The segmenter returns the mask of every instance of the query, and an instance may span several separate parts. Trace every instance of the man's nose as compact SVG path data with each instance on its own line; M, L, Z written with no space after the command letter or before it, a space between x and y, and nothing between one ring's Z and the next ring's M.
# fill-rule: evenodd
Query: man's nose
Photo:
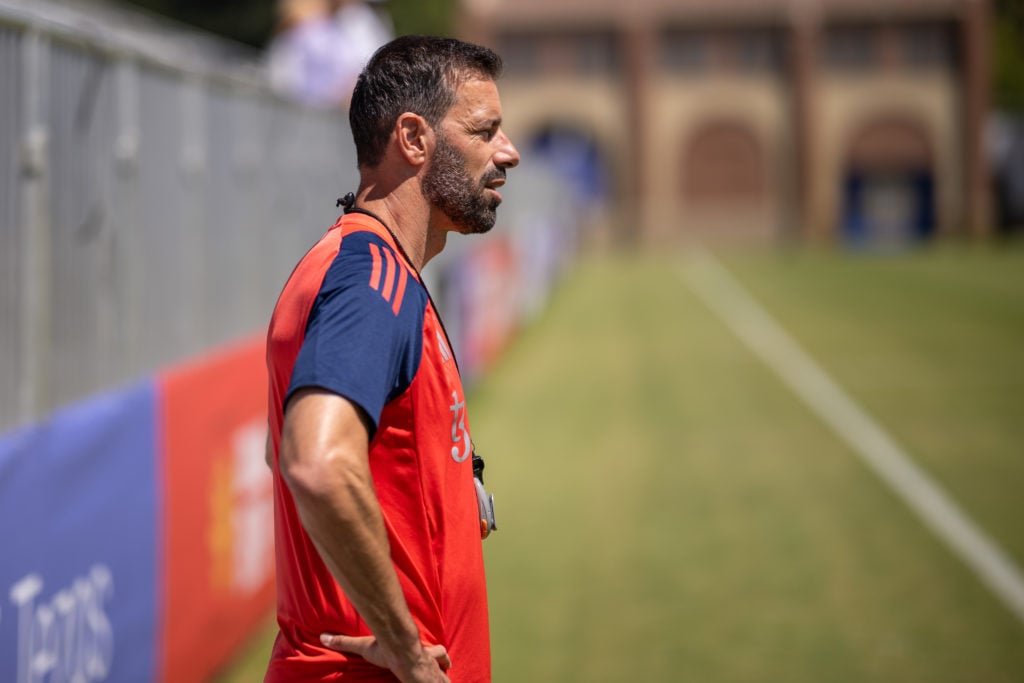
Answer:
M505 168L513 168L519 164L520 160L520 155L516 148L508 137L502 133L502 143L495 158L495 163L498 167Z

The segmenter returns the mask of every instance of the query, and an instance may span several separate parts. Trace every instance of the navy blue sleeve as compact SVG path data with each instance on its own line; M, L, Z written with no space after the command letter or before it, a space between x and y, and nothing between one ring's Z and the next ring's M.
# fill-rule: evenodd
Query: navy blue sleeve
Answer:
M344 237L338 254L327 272L308 319L305 337L294 366L286 399L302 387L318 387L339 394L361 407L373 422L372 438L385 405L406 390L418 369L422 353L422 333L427 294L389 246L380 237L368 232L355 232Z

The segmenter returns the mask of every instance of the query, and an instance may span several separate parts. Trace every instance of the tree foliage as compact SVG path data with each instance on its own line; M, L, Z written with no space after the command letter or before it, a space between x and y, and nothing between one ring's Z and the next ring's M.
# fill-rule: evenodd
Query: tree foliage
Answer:
M125 3L134 5L231 39L259 48L265 46L273 34L278 0L222 0L216 3L205 0L120 0ZM450 35L453 30L455 9L455 0L387 0L383 5L390 14L397 34L422 33L427 34Z
M276 10L276 0L223 0L219 2L210 2L206 0L122 0L123 3L138 6L154 13L159 14L212 33L256 47L263 47L272 35Z
M451 35L454 30L455 0L389 0L387 5L391 13L397 35L414 34Z
M993 104L998 108L1024 114L1024 0L997 0L995 4L995 17L993 27Z

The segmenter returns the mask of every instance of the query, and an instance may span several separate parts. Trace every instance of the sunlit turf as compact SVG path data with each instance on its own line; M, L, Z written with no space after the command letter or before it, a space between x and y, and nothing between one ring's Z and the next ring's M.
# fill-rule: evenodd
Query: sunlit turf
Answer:
M497 497L499 531L485 542L490 587L495 682L1021 681L1024 677L1024 628L825 425L821 423L699 302L680 276L677 254L586 257L568 273L541 318L528 327L469 400L474 441L488 461L487 482ZM945 249L886 256L807 252L724 253L725 264L833 377L1018 560L1024 561L1024 331L1024 251ZM250 671L224 680L259 680L269 647L267 636L243 661Z
M825 362L832 375L874 415L924 467L954 493L959 502L1024 565L1024 555L1024 449L1024 243L1003 247L940 247L893 257L853 255L793 254L779 258L732 258L731 267L814 356Z

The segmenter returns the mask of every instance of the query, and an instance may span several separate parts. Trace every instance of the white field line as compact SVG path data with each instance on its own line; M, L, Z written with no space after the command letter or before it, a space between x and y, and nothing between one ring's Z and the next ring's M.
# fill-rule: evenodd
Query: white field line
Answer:
M1024 622L1024 575L1011 558L970 518L938 484L916 465L903 449L786 333L708 250L694 246L687 249L681 274L706 305L814 412L841 437L884 482L918 515L925 525L960 557L1020 621Z

